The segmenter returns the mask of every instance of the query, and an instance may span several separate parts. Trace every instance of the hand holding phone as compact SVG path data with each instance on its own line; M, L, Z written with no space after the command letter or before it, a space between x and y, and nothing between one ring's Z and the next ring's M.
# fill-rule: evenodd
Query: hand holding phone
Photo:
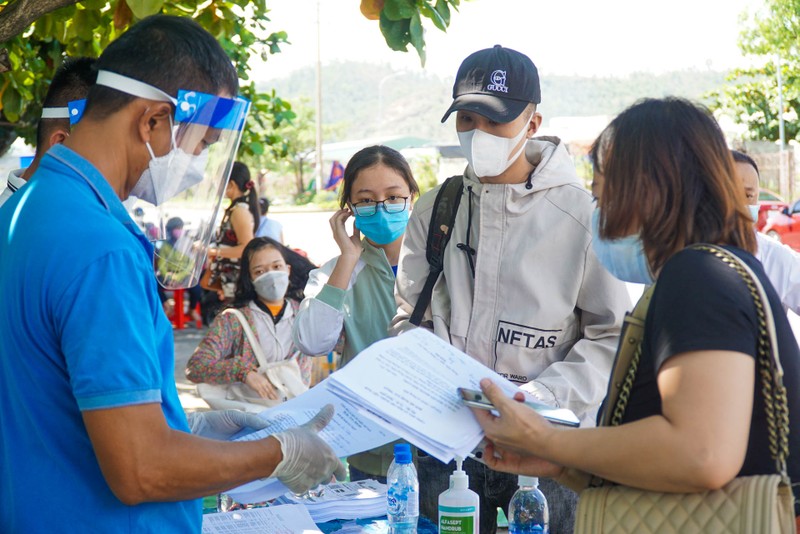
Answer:
M579 427L580 422L576 415L569 409L551 407L545 404L527 400L523 403L536 411L546 419L552 423L570 427ZM494 406L485 396L481 391L465 388L457 388L465 405L480 409L489 410L495 410Z

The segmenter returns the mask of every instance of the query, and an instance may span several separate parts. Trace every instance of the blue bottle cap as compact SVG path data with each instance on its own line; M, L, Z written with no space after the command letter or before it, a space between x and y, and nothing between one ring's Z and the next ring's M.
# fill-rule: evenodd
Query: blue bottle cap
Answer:
M410 444L404 443L394 444L394 454L396 463L401 464L406 464L411 463L411 449Z

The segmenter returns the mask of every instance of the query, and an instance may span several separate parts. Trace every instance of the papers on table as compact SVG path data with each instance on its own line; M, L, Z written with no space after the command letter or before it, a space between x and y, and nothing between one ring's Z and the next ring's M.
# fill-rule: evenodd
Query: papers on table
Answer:
M321 533L304 506L300 505L288 505L282 506L250 509L232 512L203 515L202 534L229 534L234 532L238 534L262 534L267 532L274 534L294 534Z
M335 412L333 419L319 434L322 439L331 446L337 456L344 457L375 448L395 440L398 437L385 428L360 415L355 407L348 402L332 394L327 387L328 378L313 388L293 399L262 412L259 416L271 423L267 428L240 438L241 441L261 439L275 433L308 422L325 404L334 404ZM242 503L254 503L266 501L278 497L289 490L276 479L269 478L254 481L227 492L235 501Z
M259 415L271 423L269 427L240 439L260 439L290 427L305 423L325 404L335 404L335 417L319 434L333 449L340 458L381 446L401 437L445 463L457 456L467 457L485 435L470 410L461 401L457 388L479 389L479 380L489 377L509 396L520 390L514 384L426 330L417 328L396 337L379 341L363 351L345 367L302 395L263 412ZM264 502L284 494L288 489L275 479L261 479L227 492L234 500L244 503Z
M418 328L398 336L377 342L363 351L346 366L327 378L328 387L335 395L352 403L364 416L405 439L446 464L456 456L466 457L485 436L470 410L461 402L457 387L480 389L479 380L489 377L510 396L520 390L514 384L426 330Z
M337 483L322 487L320 492L312 492L314 496L298 497L292 493L287 493L274 501L272 505L297 504L304 505L311 517L317 524L337 519L362 519L386 515L387 507L387 486L375 480L368 479L355 482Z

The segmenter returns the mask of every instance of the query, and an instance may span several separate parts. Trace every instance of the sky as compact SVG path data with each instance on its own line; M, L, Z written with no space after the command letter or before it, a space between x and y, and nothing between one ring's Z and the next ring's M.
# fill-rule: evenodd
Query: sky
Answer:
M763 0L529 0L462 0L460 11L453 14L447 33L440 32L425 18L428 60L424 71L444 78L453 77L462 59L472 52L498 43L530 56L542 75L621 76L640 71L656 73L689 68L723 70L746 63L736 44L741 28L740 17L743 12L753 13L763 5ZM359 11L359 0L319 0L321 27L321 58L323 65L340 59L389 64L397 71L423 71L418 56L412 48L407 53L391 51L383 39L376 21L367 20ZM292 71L316 63L316 0L270 0L270 31L287 30L291 44L284 46L281 53L270 57L265 64L253 65L254 78L259 81L284 77Z

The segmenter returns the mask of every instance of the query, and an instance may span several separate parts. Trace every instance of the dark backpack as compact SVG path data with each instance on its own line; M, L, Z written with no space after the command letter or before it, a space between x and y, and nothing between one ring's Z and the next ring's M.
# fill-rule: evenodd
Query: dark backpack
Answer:
M451 235L451 231L454 225L463 190L463 176L458 175L446 179L436 197L433 208L429 229L426 248L426 256L429 266L429 272L410 319L410 323L419 326L423 316L431 300L433 288L443 270L444 252Z

